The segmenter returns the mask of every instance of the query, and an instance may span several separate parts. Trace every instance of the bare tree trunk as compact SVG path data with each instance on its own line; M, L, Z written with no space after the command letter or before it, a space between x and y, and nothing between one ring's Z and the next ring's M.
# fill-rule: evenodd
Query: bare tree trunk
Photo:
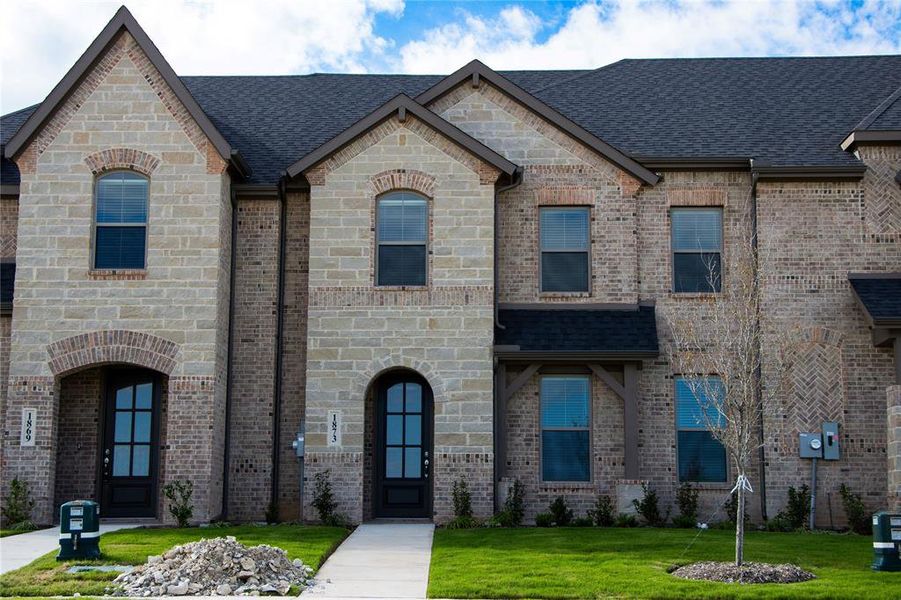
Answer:
M735 556L735 562L736 566L741 566L743 562L744 528L745 514L745 506L746 502L744 485L738 485L738 492L736 518L736 533ZM744 473L739 475L740 482L744 482Z

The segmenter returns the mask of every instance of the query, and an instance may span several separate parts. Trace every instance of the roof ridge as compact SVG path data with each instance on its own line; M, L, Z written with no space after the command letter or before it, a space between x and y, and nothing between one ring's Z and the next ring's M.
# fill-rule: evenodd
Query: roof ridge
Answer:
M600 71L614 66L631 59L626 59L624 58L600 67L582 72L573 76L542 87L529 92L535 94L562 84L571 82L583 77L594 74Z
M871 112L852 129L855 130L861 130L868 129L871 124L900 98L901 98L901 87L900 87L887 97Z

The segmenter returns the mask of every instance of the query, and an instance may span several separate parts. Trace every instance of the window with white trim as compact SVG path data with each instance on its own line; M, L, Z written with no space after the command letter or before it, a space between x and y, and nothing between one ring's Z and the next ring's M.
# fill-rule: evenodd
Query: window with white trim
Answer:
M541 207L540 212L541 292L589 292L589 246L590 240L589 207Z
M590 382L588 376L543 376L540 381L542 477L542 481L590 481Z
M725 482L727 478L727 464L725 448L713 435L707 425L722 424L723 417L718 407L717 395L721 398L721 382L718 377L708 377L705 383L699 383L692 385L683 377L675 377L678 472L680 481L703 482Z
M379 198L377 205L376 226L376 286L423 286L427 284L427 268L428 204L425 198L413 192L400 191L389 193Z
M144 269L146 256L149 179L139 174L129 171L115 171L97 178L95 189L94 240L94 254L93 269Z

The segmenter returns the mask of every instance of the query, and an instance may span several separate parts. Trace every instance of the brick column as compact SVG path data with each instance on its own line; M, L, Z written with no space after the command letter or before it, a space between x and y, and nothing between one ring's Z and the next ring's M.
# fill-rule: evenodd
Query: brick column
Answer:
M33 523L40 525L49 525L54 521L53 509L56 469L59 385L52 376L34 376L30 377L12 377L9 382L3 443L2 472L2 493L4 500L9 492L9 483L14 477L27 482L35 505L32 514ZM24 408L35 409L34 434L34 445L21 445L22 414Z
M888 509L896 512L901 511L901 384L887 387L887 458L888 462L887 469L888 492L887 497Z

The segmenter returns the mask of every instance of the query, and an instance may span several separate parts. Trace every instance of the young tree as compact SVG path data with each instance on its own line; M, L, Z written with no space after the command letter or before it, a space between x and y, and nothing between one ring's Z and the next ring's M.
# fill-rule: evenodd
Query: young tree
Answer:
M753 463L753 454L760 446L758 432L764 415L774 404L782 384L787 366L781 351L775 351L774 364L768 363L768 370L776 384L765 388L761 384L763 336L760 321L764 281L758 266L760 259L756 236L755 211L752 199L748 197L739 209L740 217L735 225L723 228L729 235L719 267L712 259L708 264L708 283L712 291L721 288L721 292L702 297L689 309L682 305L669 307L661 312L673 338L667 353L675 373L679 373L700 405L701 422L725 448L727 458L734 468L737 498L735 565L743 564L744 533L747 493L752 490L749 474ZM782 346L781 334L766 339L767 347Z

